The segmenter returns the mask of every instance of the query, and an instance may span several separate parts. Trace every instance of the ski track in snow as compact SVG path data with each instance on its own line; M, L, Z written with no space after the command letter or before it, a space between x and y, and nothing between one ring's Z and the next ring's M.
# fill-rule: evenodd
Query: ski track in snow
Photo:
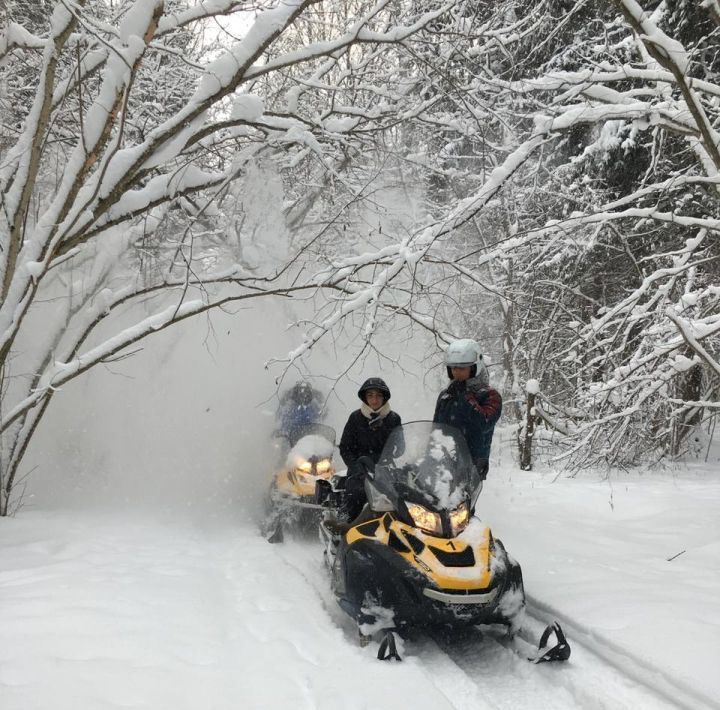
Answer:
M573 657L577 656L576 650L588 657L594 656L596 660L623 675L626 679L644 688L649 698L656 698L653 705L647 707L664 707L687 708L691 710L718 710L720 703L675 678L668 677L661 669L558 611L548 604L527 595L528 605L528 617L533 620L536 629L541 629L552 620L559 620L567 637L573 639L571 644Z
M573 632L583 628L564 617L560 621L571 630L572 655L569 663L533 665L518 653L487 633L477 629L460 630L446 639L423 636L405 642L404 662L411 660L427 668L426 676L445 697L452 708L486 708L514 710L525 708L556 710L605 710L634 710L641 708L660 710L684 707L695 709L717 707L688 689L663 676L661 671L610 648L600 640L587 643L592 634L582 634L582 643ZM315 588L334 621L345 628L348 641L356 643L353 624L337 605L329 588L329 578L321 563L321 547L309 541L299 541L288 536L286 543L278 547L283 560ZM525 626L536 642L546 624L559 616L536 600L531 600ZM376 641L363 651L374 658L378 645ZM529 644L521 644L529 656L535 648Z
M4 545L0 549L0 691L3 710L109 710L116 707L227 710L238 708L311 708L361 710L397 704L418 710L483 709L621 710L718 707L666 678L655 668L609 645L587 629L560 615L573 650L569 663L533 665L493 634L464 629L446 638L421 635L405 640L402 663L376 661L377 641L362 649L357 642L355 625L337 606L323 562L321 544L312 536L297 539L287 535L285 544L269 545L251 525L232 522L196 526L187 521L164 524L153 521L29 514L21 520L3 520ZM554 611L533 598L527 627L535 639Z

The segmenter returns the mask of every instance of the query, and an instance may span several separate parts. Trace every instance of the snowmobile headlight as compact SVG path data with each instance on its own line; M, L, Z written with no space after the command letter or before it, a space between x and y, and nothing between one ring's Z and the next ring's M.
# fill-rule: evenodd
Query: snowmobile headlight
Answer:
M331 469L331 461L328 459L322 459L316 462L316 471L318 475L322 475L328 473Z
M451 528L453 535L458 535L467 525L469 521L469 508L466 502L463 502L456 508L449 513Z
M442 526L439 514L429 510L423 506L415 503L406 504L409 513L417 527L429 533L438 534L442 533Z
M299 461L296 466L296 471L305 474L309 474L312 469L312 463L308 461Z

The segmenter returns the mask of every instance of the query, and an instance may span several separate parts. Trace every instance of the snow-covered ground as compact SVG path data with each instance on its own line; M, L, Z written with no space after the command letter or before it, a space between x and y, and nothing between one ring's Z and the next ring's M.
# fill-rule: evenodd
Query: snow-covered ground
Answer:
M525 473L508 466L495 474L480 497L479 513L493 526L522 564L528 592L536 608L563 621L569 633L595 649L630 674L672 694L665 681L687 693L689 707L720 705L720 560L720 476L716 459L712 464L639 474L616 473L603 480L583 476L572 478Z
M121 707L160 710L233 710L240 708L415 708L599 709L720 708L720 478L717 453L705 464L649 473L567 477L542 467L535 473L520 472L511 460L511 432L497 437L490 475L477 509L522 565L532 611L527 626L537 635L541 621L559 617L574 649L569 664L535 667L489 637L459 635L449 641L417 637L406 642L403 663L381 663L374 658L376 647L359 648L353 626L334 603L322 564L319 543L312 538L271 546L256 533L256 502L269 480L266 443L272 428L274 382L259 364L286 345L273 335L284 313L271 310L245 323L240 314L215 322L216 347L208 347L198 335L161 334L151 350L87 376L57 394L27 460L35 466L18 516L0 520L0 710L109 710ZM393 390L393 405L407 420L431 413L436 383L362 361L356 379L382 372ZM355 384L346 381L331 400L328 422L339 429L356 403ZM336 360L329 356L313 369L332 379Z
M668 473L652 480L617 475L613 481L555 478L546 473L521 473L510 464L495 468L478 508L522 564L535 614L560 617L574 646L572 660L562 667L533 666L496 643L458 637L457 643L420 638L407 642L403 664L375 661L373 647L359 648L352 626L334 604L322 567L319 544L313 538L271 546L260 537L246 510L152 514L148 511L35 509L0 521L0 680L3 710L146 708L372 708L396 706L420 708L626 708L719 707L720 570L718 563L720 480L709 469Z

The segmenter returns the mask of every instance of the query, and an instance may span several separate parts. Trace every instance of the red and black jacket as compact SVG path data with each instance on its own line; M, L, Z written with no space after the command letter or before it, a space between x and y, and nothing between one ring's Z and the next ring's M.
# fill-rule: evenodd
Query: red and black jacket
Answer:
M479 378L473 378L464 382L454 381L440 393L436 405L433 421L453 426L463 433L474 462L486 461L489 457L494 428L502 413L502 398L496 390L481 382Z

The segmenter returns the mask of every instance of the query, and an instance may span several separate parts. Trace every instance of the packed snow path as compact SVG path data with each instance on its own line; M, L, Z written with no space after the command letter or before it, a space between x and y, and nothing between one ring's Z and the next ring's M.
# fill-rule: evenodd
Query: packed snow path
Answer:
M254 527L238 521L192 522L71 513L28 512L17 519L3 519L0 552L0 690L3 710L144 708L205 709L246 708L375 708L379 707L448 708L668 708L685 706L680 693L671 702L672 682L657 692L575 642L571 662L563 666L533 666L492 639L462 633L452 644L421 637L406 643L404 663L381 663L374 658L376 644L364 649L357 645L353 626L334 604L321 561L320 546L313 539L272 546L259 537Z

